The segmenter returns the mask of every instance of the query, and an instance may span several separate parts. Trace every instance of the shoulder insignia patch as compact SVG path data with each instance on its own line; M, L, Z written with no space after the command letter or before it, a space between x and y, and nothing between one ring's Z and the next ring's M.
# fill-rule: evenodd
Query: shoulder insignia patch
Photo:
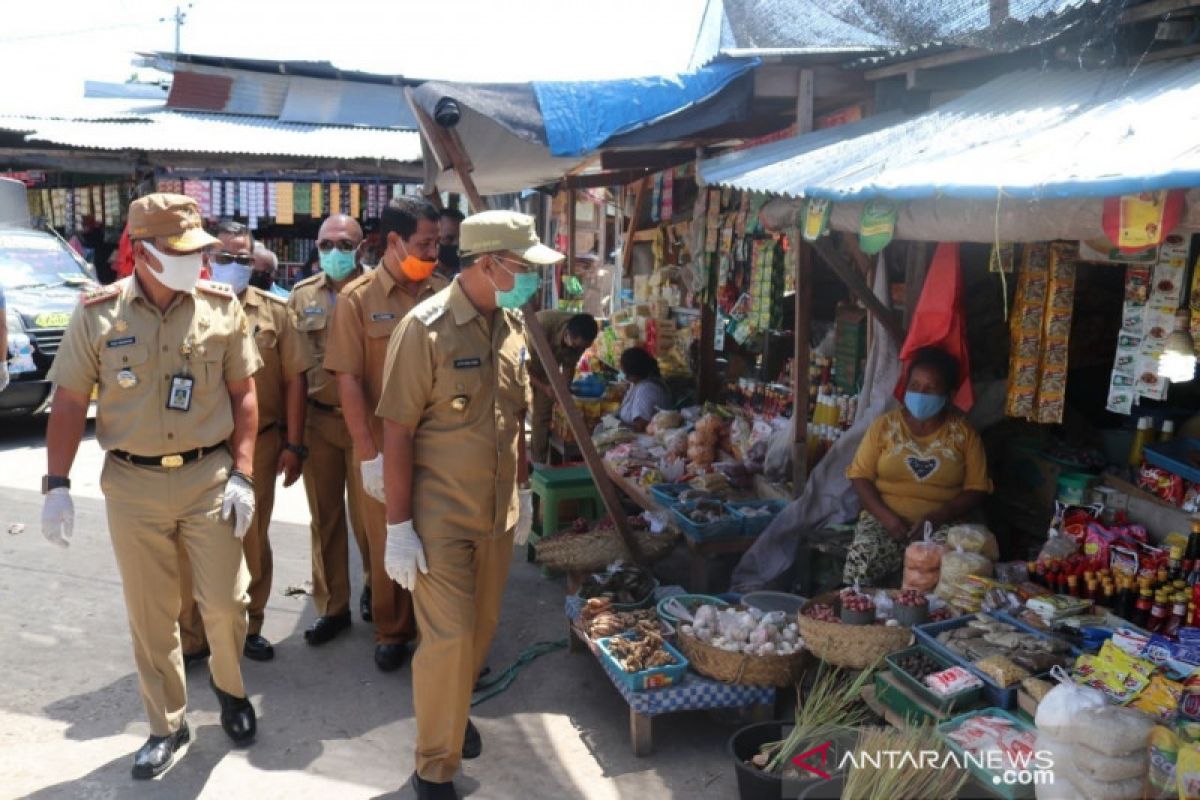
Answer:
M121 287L115 284L111 284L84 293L81 297L81 301L84 306L91 306L109 300L116 298L120 293Z
M411 313L428 327L445 314L448 309L444 303L423 303Z
M259 290L259 296L266 298L270 301L282 306L287 306L287 299L272 292L266 292Z
M199 291L212 295L222 297L231 300L236 298L232 288L229 284L211 281L201 280L197 282L196 287Z

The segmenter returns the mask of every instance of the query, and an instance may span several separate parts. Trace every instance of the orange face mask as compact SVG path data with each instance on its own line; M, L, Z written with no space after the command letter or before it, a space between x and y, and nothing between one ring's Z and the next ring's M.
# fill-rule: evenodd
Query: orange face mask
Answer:
M420 282L425 280L431 276L436 266L436 261L427 261L419 259L412 255L407 255L401 263L400 267L405 276L411 281L416 282Z

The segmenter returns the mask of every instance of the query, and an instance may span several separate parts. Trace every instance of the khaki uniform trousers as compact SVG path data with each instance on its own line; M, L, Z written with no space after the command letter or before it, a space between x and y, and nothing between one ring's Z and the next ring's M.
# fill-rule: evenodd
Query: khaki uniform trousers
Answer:
M416 771L425 780L443 782L452 780L459 768L473 685L486 659L499 620L504 589L513 555L513 530L499 536L455 531L417 531L423 541L429 573L418 574L414 592L416 616L421 636L413 661L413 693L417 730Z
M529 458L533 463L550 464L549 437L555 403L555 399L534 388L533 392L532 415L530 423L532 428Z
M278 426L272 426L259 434L256 440L253 465L255 504L255 513L241 544L250 578L247 634L261 635L266 605L269 599L273 576L273 557L268 534L275 496L277 463L283 440ZM179 621L183 652L189 654L203 651L208 645L202 618L187 570L184 568L181 582L182 602ZM187 552L181 548L181 565L187 565Z
M417 628L414 616L412 595L393 581L385 570L386 526L386 509L384 505L366 494L359 486L360 501L370 556L372 614L376 644L395 644L406 643L416 638Z
M181 602L181 574L185 572L195 589L195 595L212 650L211 675L218 688L236 697L246 697L239 662L246 634L249 575L244 562L241 543L233 536L233 522L220 520L221 504L232 461L228 451L220 450L176 469L136 466L110 455L106 459L101 478L113 548L121 575L141 693L153 736L165 736L177 730L183 721L186 704L186 684L178 624ZM187 565L179 556L180 548L188 554Z
M347 517L347 499L350 521L361 558L365 586L370 586L369 553L361 507L362 503L361 472L353 453L353 443L341 414L317 408L310 403L306 419L305 442L310 452L303 466L303 479L311 516L311 537L313 600L318 616L336 616L349 610L351 590Z

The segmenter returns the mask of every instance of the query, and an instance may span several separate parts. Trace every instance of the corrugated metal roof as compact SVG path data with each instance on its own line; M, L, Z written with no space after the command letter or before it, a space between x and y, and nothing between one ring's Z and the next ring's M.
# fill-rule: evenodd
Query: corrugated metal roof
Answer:
M1009 0L1007 21L994 27L990 18L991 0L708 0L691 60L692 67L701 66L722 55L732 57L794 55L894 53L935 45L969 46L1002 52L1026 46L1061 33L1086 6L1101 6L1101 0Z
M105 119L71 119L16 116L0 116L0 129L27 133L26 140L87 149L164 152L218 153L336 159L375 159L412 163L421 161L419 134L414 131L289 123L267 118L230 115L181 112L160 109L153 111L129 112Z
M1145 190L1200 186L1200 140L1193 134L1200 126L1200 68L1192 62L1144 64L1140 69L1087 72L1024 71L1002 76L933 110L890 127L829 141L839 129L819 132L773 146L775 161L765 162L760 147L701 163L699 172L706 181L796 197L809 196L845 201L884 197L900 200L940 196L995 199L1001 190L1007 196L1027 198L1109 196Z

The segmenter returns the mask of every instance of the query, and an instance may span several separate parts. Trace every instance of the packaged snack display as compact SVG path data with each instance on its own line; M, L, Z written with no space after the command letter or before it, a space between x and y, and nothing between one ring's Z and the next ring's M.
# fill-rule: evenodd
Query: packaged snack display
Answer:
M1179 800L1190 800L1200 796L1200 745L1191 743L1181 743L1178 752L1175 774Z
M906 547L902 587L906 589L912 589L922 592L934 591L940 576L942 555L945 548L927 538L923 541L914 542Z
M1001 655L994 655L974 662L974 666L993 680L1000 688L1006 688L1030 676L1029 672L1005 656Z
M1149 683L1154 667L1148 662L1128 654L1109 640L1096 656L1082 655L1075 663L1075 680L1104 692L1112 702L1122 705L1129 702L1144 690Z
M1183 685L1156 674L1151 679L1146 688L1129 704L1130 708L1136 709L1161 722L1173 722L1176 716L1178 706L1183 694Z
M977 677L964 668L955 666L929 675L924 678L924 682L929 686L932 691L940 696L947 697L968 689L981 687L982 683Z
M958 550L979 553L994 562L999 560L999 548L994 534L984 526L978 525L965 524L950 527L947 532L946 539L946 549L951 550Z

